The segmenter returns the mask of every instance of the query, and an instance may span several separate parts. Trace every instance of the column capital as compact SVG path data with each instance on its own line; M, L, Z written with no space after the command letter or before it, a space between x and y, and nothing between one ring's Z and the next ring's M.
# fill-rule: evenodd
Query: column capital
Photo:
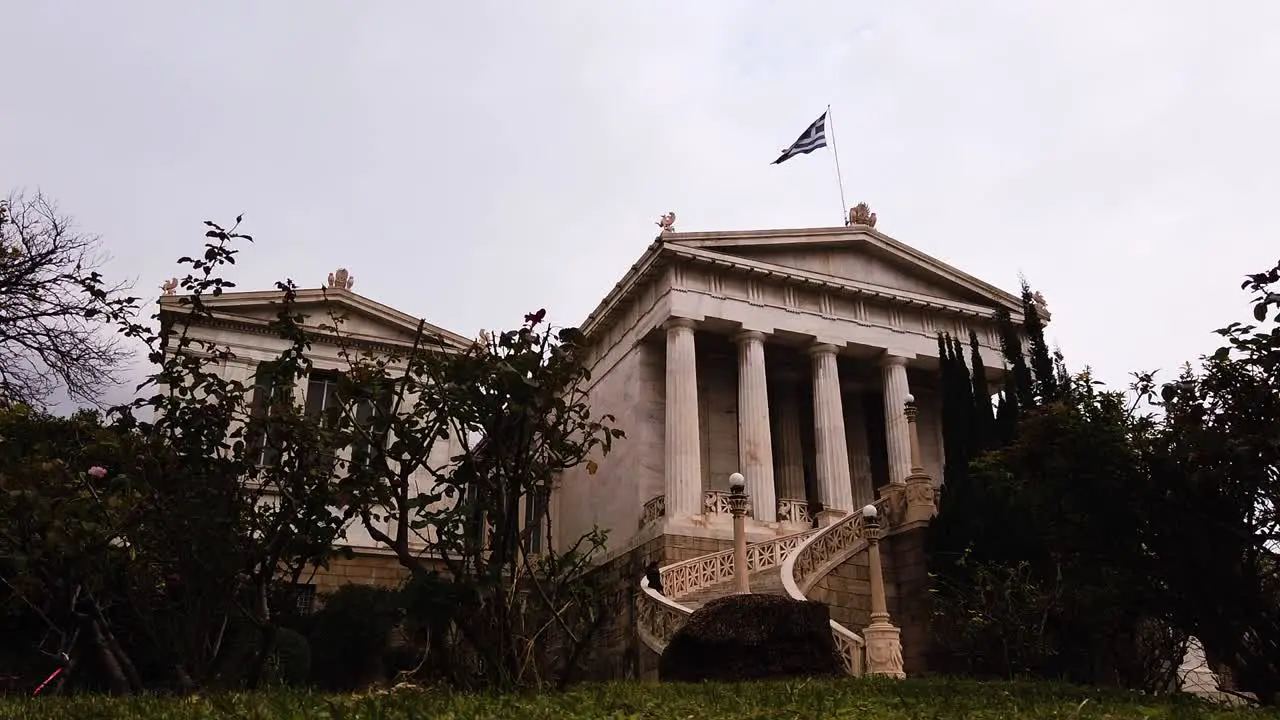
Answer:
M828 354L834 355L838 353L840 348L837 345L829 343L817 343L810 346L807 353L812 357Z
M879 362L881 367L900 366L905 367L910 359L904 356L889 354L887 353L882 355Z
M741 344L746 342L755 341L763 342L767 337L766 333L756 330L745 329L737 332L734 338L736 343Z
M663 330L670 330L674 328L684 328L695 329L697 325L696 321L690 318L680 317L671 317L662 323Z

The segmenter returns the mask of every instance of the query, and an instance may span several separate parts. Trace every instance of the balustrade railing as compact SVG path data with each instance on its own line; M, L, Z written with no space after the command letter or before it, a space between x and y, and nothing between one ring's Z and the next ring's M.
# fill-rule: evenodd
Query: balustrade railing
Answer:
M779 521L783 522L802 523L813 523L813 517L807 500L780 498L778 501L777 513Z
M718 514L731 515L731 509L729 501L730 493L726 491L709 490L704 492L704 512L707 514ZM746 517L753 517L752 509L748 504Z
M714 514L731 515L729 501L729 491L709 490L703 492L703 512L707 514ZM665 495L659 495L651 499L644 504L640 521L640 528L644 527L666 515L666 504ZM801 501L788 500L787 503L798 503L804 505L803 513L808 517L808 504ZM753 517L753 513L748 506L747 517Z
M659 495L646 502L643 507L640 523L640 527L642 528L656 521L665 515L666 506L665 499L665 495Z
M819 581L847 559L867 546L862 513L855 510L828 526L810 534L797 550L787 557L781 569L782 583L789 596L797 600L808 600L806 593ZM835 644L843 659L846 671L851 675L863 675L865 664L865 642L863 638L833 619L830 623ZM883 514L889 505L885 498L874 503Z
M734 578L733 553L731 549L672 564L660 569L664 595L650 588L647 577L641 580L641 589L637 606L637 619L641 639L653 650L660 653L672 636L684 623L693 610L679 603L678 598L730 581ZM810 530L748 545L747 550L747 568L750 573L781 567L787 558L817 531Z

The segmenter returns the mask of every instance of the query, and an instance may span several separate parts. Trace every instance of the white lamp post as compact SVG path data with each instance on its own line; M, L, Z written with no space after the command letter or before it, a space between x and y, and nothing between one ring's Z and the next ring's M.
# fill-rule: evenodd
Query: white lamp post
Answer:
M868 674L904 678L899 628L892 625L888 612L879 544L880 534L877 508L873 505L867 505L862 509L863 529L868 545L869 572L871 591L871 604L870 623L863 631L866 648L866 670Z
M735 592L740 593L750 593L748 574L745 529L745 515L747 510L749 498L745 491L746 481L744 476L740 473L734 472L729 477L730 492L728 500L733 519Z

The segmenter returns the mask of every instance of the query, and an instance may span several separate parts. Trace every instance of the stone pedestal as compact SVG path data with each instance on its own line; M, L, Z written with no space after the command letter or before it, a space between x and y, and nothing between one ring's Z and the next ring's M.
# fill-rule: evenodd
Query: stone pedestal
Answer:
M937 511L935 486L932 479L923 468L918 429L918 408L913 398L909 397L904 403L904 410L903 414L907 421L910 446L910 460L911 470L905 481L905 511L904 524L927 523L936 515Z
M882 675L901 679L905 677L899 629L888 622L887 618L875 620L861 631L865 642L866 657L865 670L868 675Z

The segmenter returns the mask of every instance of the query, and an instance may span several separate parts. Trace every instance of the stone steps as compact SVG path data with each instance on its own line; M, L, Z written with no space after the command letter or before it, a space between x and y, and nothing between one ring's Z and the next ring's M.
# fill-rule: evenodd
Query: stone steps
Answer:
M735 590L734 581L730 580L710 587L683 597L673 598L676 602L695 610L699 608L712 600L734 594ZM751 574L749 577L750 589L753 594L760 594L785 596L786 592L783 586L780 571L780 567Z

